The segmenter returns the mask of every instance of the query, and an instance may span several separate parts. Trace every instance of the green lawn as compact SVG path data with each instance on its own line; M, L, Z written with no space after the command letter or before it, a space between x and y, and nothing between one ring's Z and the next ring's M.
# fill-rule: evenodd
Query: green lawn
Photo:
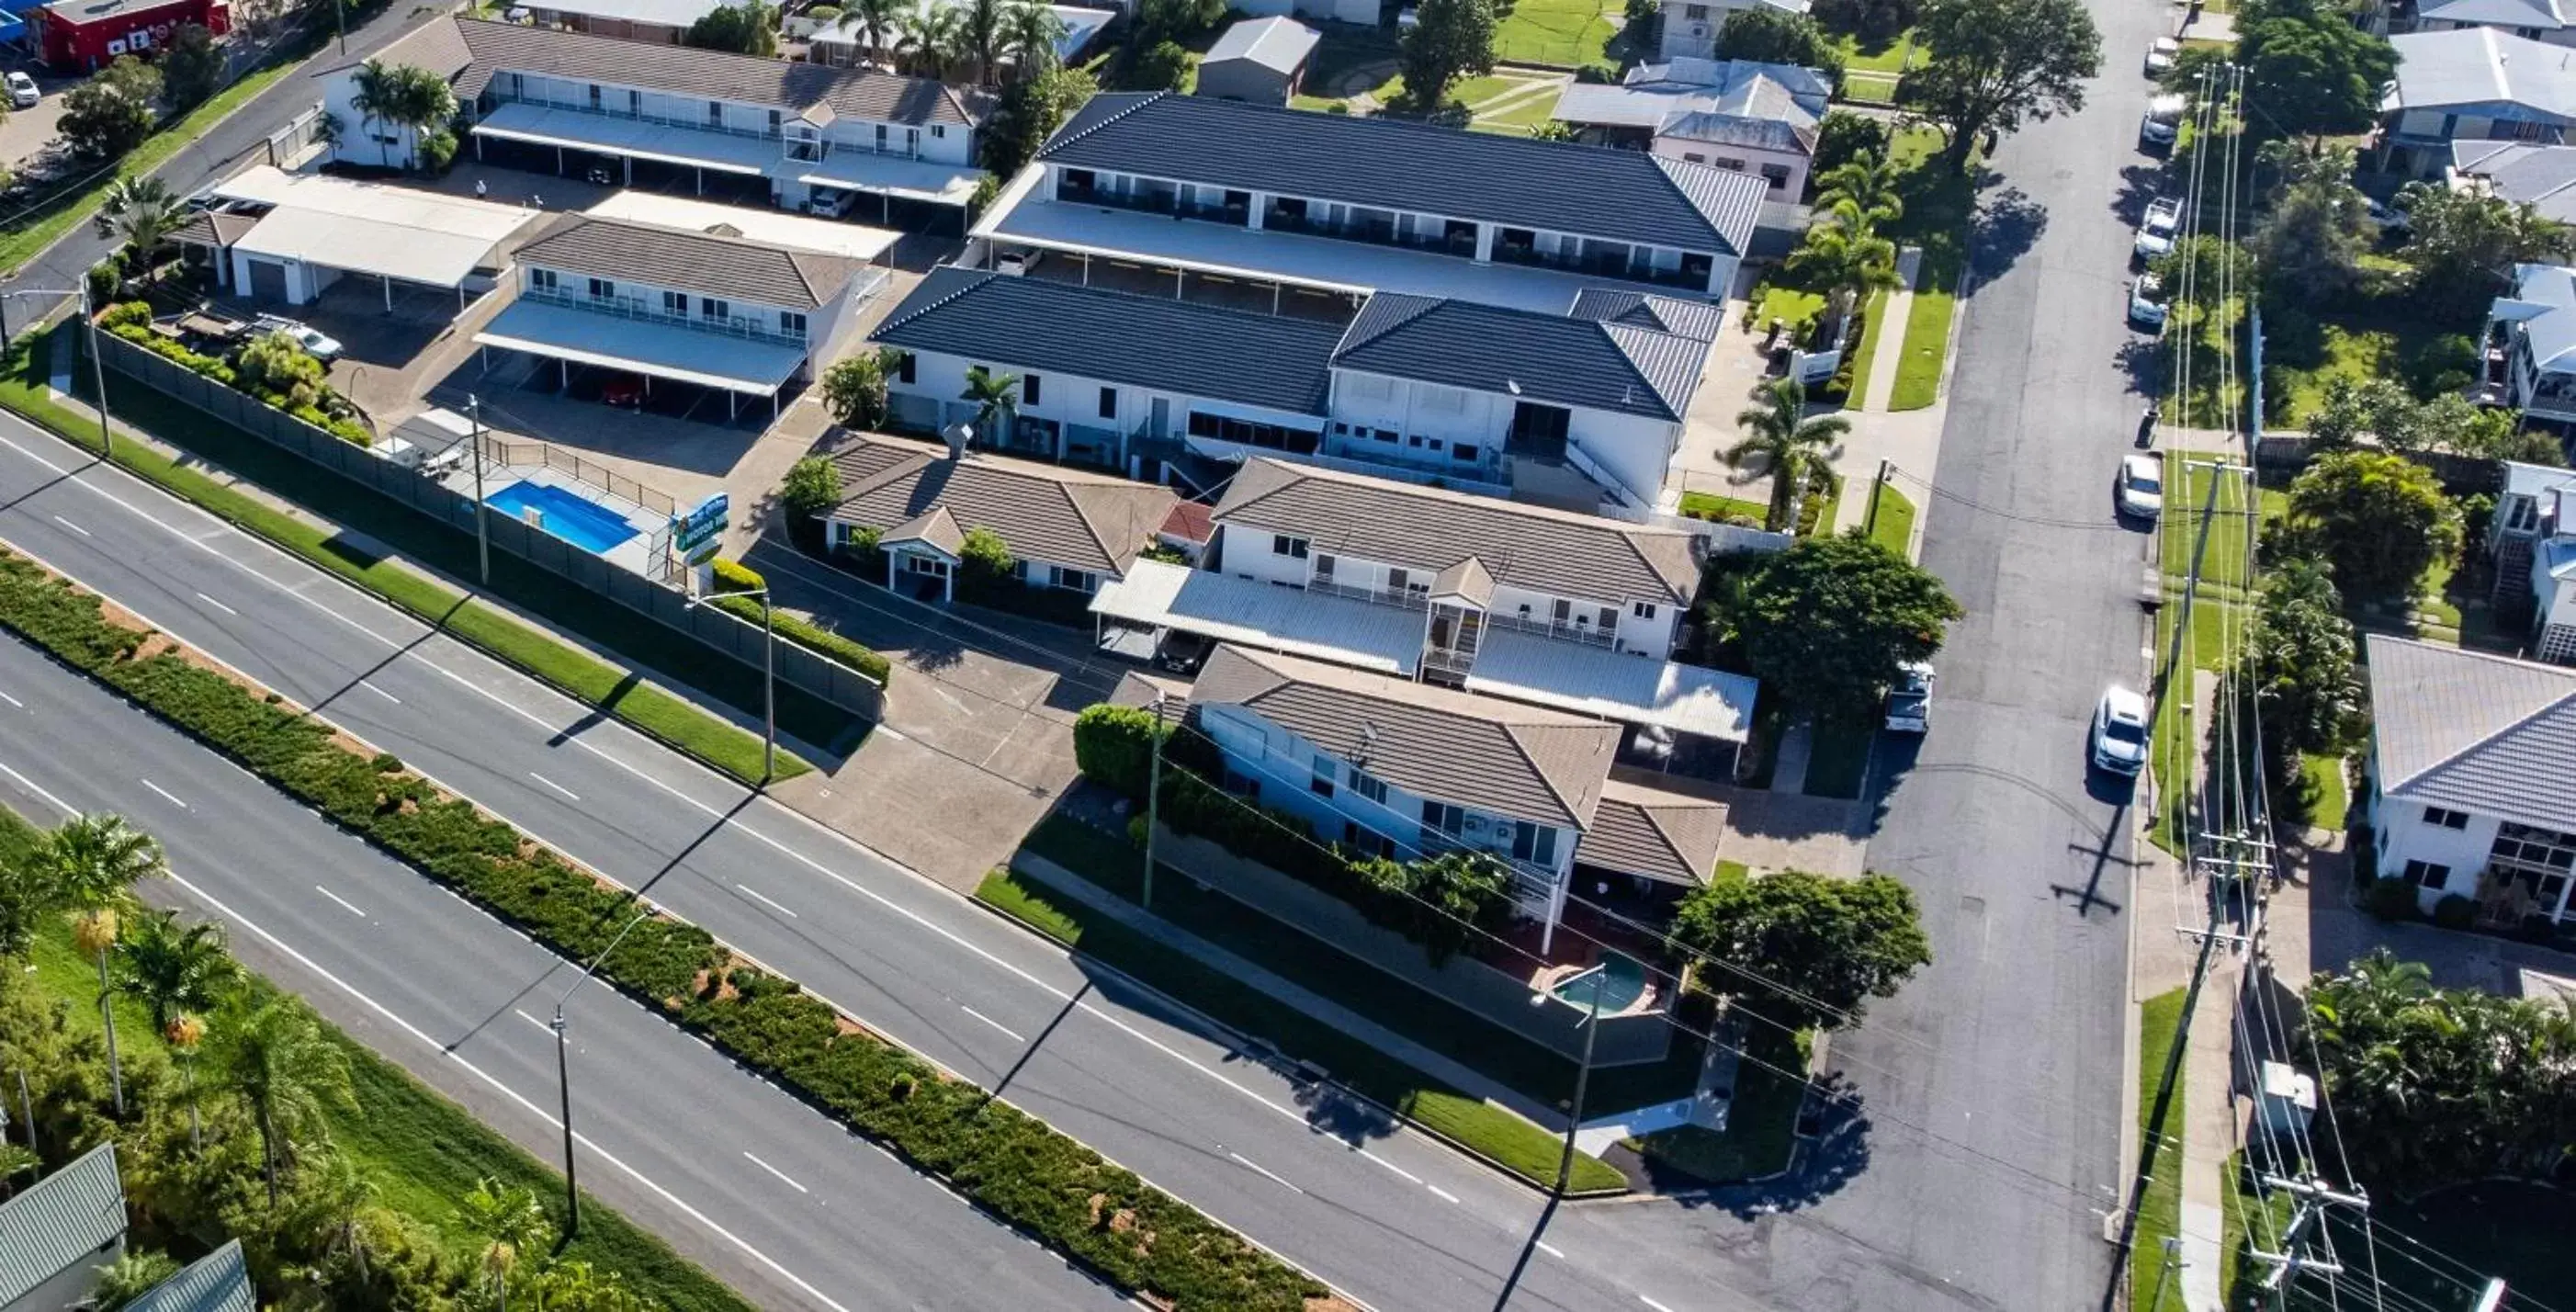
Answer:
M1913 31L1909 29L1882 43L1865 45L1855 36L1847 33L1835 34L1833 38L1843 57L1846 70L1892 75L1903 72L1912 53Z
M1743 322L1744 331L1755 333L1767 331L1769 323L1776 319L1789 328L1812 322L1823 314L1827 301L1823 293L1785 285L1767 278L1755 289L1751 307Z
M2276 517L2287 509L2287 493L2279 488L2255 488L2254 514L2257 522L2249 522L2242 475L2227 474L2228 484L2217 489L2216 511L2210 518L2205 549L2199 542L2204 507L2210 505L2212 481L2219 473L2205 464L2190 467L2181 455L2169 453L2166 460L2165 507L2162 516L2162 568L2167 579L2176 586L2189 577L2196 553L2200 554L2202 583L2224 589L2228 595L2240 595L2251 579L2248 543L2259 530L2259 520Z
M1906 324L1897 373L1890 395L1889 410L1900 411L1927 408L1937 402L1954 308L1957 268L1946 260L1936 261L1927 253L1921 267Z
M1570 69L1590 64L1615 64L1607 52L1608 43L1617 31L1611 17L1622 12L1619 0L1521 0L1495 31L1493 46L1496 60Z
M1910 499L1893 485L1883 480L1874 480L1872 514L1867 522L1871 539L1898 556L1911 558L1912 536L1917 511Z
M1871 292L1863 311L1863 328L1858 340L1851 349L1855 352L1849 392L1843 401L1846 409L1861 410L1866 406L1878 342L1883 328L1889 294L1885 289Z
M1847 102L1891 107L1895 103L1900 81L1895 74L1856 70L1846 72L1841 89L1841 99Z
M2311 827L2340 832L2345 825L2349 802L2347 781L2343 758L2328 754L2310 754L2303 761L2304 784L2312 798L2308 822Z
M1768 505L1764 502L1703 492L1684 492L1679 499L1679 513L1686 517L1722 522L1732 519L1748 519L1758 526L1768 513Z
M117 464L688 755L748 783L761 775L760 737L642 681L637 673L609 662L351 542L334 530L314 527L206 474L195 457L210 461L337 524L363 524L368 537L459 577L473 575L476 551L470 537L136 383L111 383L117 416L184 449L178 460L131 441L116 445ZM609 649L625 653L702 691L756 710L762 693L758 671L506 553L493 554L493 592ZM0 373L0 404L88 449L96 450L96 424L54 403L43 393L50 332L19 337ZM789 733L825 743L854 733L861 725L845 713L783 684L779 690L780 724ZM812 768L792 753L781 752L781 779Z
M1876 728L1874 720L1857 724L1819 723L1814 726L1813 746L1803 790L1806 795L1853 800L1861 796Z
M1559 90L1548 91L1523 97L1490 114L1479 114L1469 125L1477 130L1527 135L1530 129L1550 121L1561 94Z
M2164 1256L2164 1240L2179 1233L2184 1093L2184 1072L2177 1068L2164 1117L2157 1119L2159 1094L2181 1017L2185 990L2177 988L2140 1004L2139 1079L2139 1123L2141 1152L2149 1142L2156 1142L2149 1182L2138 1204L2129 1264L2130 1307L2142 1312L2150 1308ZM2169 1306L2180 1306L2169 1289Z
M1647 1135L1625 1144L1653 1163L1711 1183L1728 1183L1760 1178L1786 1169L1794 1149L1797 1117L1804 1099L1805 1081L1783 1072L1804 1072L1807 1059L1804 1037L1755 1021L1744 1041L1746 1060L1739 1065L1726 1129L1721 1132L1690 1125Z
M1944 141L1938 130L1917 125L1900 130L1891 141L1890 158L1906 169L1898 183L1905 214L1886 230L1889 236L1923 251L1912 306L1907 319L1898 375L1891 390L1891 410L1925 409L1936 401L1958 281L1966 265L1966 236L1976 200L1972 180L1942 167L1938 154Z

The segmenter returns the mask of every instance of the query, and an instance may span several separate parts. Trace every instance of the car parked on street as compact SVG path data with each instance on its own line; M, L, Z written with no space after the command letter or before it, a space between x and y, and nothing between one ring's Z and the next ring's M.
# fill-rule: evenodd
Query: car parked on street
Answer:
M2113 774L2133 777L2141 772L2147 761L2148 712L2144 696L2123 686L2115 685L2106 690L2097 704L2092 723L2090 758L2094 767Z
M2163 461L2153 453L2133 453L2123 457L2115 483L2116 504L2120 514L2146 520L2155 520L2161 516Z
M2173 250L2182 216L2181 200L2167 197L2151 200L2139 225L2133 245L2133 255L2140 261L2150 260Z
M2143 65L2145 77L2153 78L2160 77L2173 68L2180 51L2179 41L2172 37L2159 37L2152 42L2145 56Z
M2139 133L2141 146L2151 151L2161 152L2172 148L2178 139L2179 126L2189 107L2189 98L2181 94L2169 94L2153 98L2142 116Z
M2168 306L2164 298L2161 281L2154 273L2143 273L2131 280L2126 316L2133 325L2160 333L2168 320Z
M339 357L343 350L342 342L303 323L277 315L262 315L255 320L254 327L260 332L274 332L283 333L296 342L314 359L327 363Z
M1920 734L1928 731L1930 693L1936 677L1934 667L1926 661L1903 665L1900 681L1886 693L1884 726L1890 731Z

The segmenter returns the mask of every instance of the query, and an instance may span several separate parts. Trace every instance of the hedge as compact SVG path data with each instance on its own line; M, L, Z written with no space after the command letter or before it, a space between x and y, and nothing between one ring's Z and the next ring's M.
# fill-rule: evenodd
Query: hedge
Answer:
M765 576L738 561L720 557L711 562L715 588L718 593L756 592L766 587Z
M1134 802L1143 802L1148 788L1153 748L1157 736L1168 739L1172 726L1161 722L1151 709L1100 703L1081 710L1074 722L1073 741L1078 769L1084 777L1108 787Z
M820 628L787 612L772 609L769 621L778 635L859 671L883 687L891 681L891 661L884 655L840 635ZM758 601L743 596L720 594L712 598L713 605L754 624L763 623L763 607Z
M223 359L204 355L151 330L151 311L147 302L123 302L103 312L98 323L110 333L225 386L240 391L307 424L361 447L372 447L375 438L364 427L348 419L335 417L312 405L290 405L278 393L242 387L237 371Z
M1273 1309L1295 1312L1329 1292L1319 1283L1092 1150L872 1033L856 1030L794 983L740 962L702 929L659 914L635 927L599 976L703 1036L719 1050L832 1114L994 1213L1117 1284L1180 1309ZM98 597L0 547L0 623L146 707L336 822L509 921L567 959L586 960L602 950L632 916L633 895L610 888L564 858L407 770L391 755L358 751L299 709L186 660L172 648L141 656L148 633L108 621Z

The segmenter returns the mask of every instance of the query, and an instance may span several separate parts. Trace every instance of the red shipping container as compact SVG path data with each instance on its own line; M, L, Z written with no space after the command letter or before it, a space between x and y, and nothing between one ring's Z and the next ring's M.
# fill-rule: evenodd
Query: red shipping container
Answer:
M61 73L90 72L129 52L143 58L166 46L179 25L198 22L218 37L228 31L229 17L226 0L58 0L53 4L24 12L23 17L31 28L31 45L48 68Z

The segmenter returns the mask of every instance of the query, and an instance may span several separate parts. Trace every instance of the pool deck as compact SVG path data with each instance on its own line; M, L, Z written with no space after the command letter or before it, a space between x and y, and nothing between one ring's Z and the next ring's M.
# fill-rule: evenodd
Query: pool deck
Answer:
M515 466L490 466L485 469L483 479L487 502L521 483L556 488L621 516L635 534L598 555L609 563L649 578L654 576L650 552L658 534L669 526L665 517L583 482L562 471L543 467ZM470 498L473 492L473 475L469 469L447 476L446 485Z

